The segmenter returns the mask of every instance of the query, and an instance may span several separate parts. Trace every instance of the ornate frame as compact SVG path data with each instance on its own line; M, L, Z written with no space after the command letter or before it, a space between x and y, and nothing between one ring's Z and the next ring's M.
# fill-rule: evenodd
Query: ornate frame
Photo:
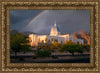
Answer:
M65 2L67 1L61 2L55 1L49 2L51 1L47 2L48 1L40 2L33 1L31 2L15 2L11 1L13 2L1 2L2 16L2 26L1 24L2 31L1 38L2 44L1 42L2 50L2 71L35 71L33 72L38 71L49 71L47 72L53 71L57 72L58 71L62 72L71 71L71 72L74 71L98 71L98 45L99 47L98 40L98 25L99 27L98 20L98 2ZM89 63L55 63L57 64L49 63L43 63L41 64L37 63L31 64L33 63L20 63L22 64L16 63L17 64L11 63L9 61L10 57L9 56L10 45L9 40L9 32L10 28L9 30L10 25L9 16L10 18L9 10L11 10L12 9L76 9L74 10L81 9L89 9L91 12L91 17L90 21L91 25L90 28L91 26L91 58L90 56L91 62Z

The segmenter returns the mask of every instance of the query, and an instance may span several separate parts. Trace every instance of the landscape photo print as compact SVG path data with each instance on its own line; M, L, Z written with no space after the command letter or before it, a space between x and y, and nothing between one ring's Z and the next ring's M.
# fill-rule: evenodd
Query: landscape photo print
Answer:
M44 10L40 9L42 10L10 10L10 63L90 63L90 35L91 37L90 30L90 10L86 9L88 10L68 10Z

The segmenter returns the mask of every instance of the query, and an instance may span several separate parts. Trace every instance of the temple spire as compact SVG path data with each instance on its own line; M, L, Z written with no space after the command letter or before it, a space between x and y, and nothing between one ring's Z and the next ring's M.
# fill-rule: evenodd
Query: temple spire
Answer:
M56 25L56 20L54 25L55 27Z

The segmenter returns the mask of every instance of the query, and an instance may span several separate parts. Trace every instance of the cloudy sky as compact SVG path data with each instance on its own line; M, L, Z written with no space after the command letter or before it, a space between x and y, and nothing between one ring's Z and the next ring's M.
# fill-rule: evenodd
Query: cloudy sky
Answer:
M44 33L48 34L49 33L52 26L54 25L55 21L56 21L57 26L58 26L61 33L71 33L82 30L88 32L90 31L90 11L88 10L10 10L10 29L12 30L16 30L20 32L29 31L37 33Z

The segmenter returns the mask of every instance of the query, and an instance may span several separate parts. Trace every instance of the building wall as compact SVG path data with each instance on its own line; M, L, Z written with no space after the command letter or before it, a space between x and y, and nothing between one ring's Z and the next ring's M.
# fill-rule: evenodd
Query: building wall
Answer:
M33 47L33 34L30 34L29 37L31 47L32 45Z
M81 44L84 44L84 41L81 39L73 39L73 42Z
M71 41L76 43L83 44L85 42L81 39L74 39L73 36L68 34L64 35L53 36L45 35L40 35L30 34L29 36L31 39L31 43L30 41L31 46L38 46L39 43L54 42L55 41L61 44L62 43L66 43L66 41ZM53 38L53 41L51 41L51 38ZM47 38L47 42L46 40Z
M37 37L38 41L39 42L43 42L46 43L47 35L40 35ZM39 40L40 38L40 41Z
M51 40L52 37L53 39L53 43L55 41L59 43L63 43L62 42L64 43L65 38L64 37L54 36L48 36L48 40L52 41Z
M36 45L37 46L38 45L37 36L38 35L30 34L29 36L31 43L30 41L31 46L35 46Z
M64 43L66 43L66 41L69 41L70 35L68 34L64 34L66 35L59 35L59 37L61 37L65 38Z

